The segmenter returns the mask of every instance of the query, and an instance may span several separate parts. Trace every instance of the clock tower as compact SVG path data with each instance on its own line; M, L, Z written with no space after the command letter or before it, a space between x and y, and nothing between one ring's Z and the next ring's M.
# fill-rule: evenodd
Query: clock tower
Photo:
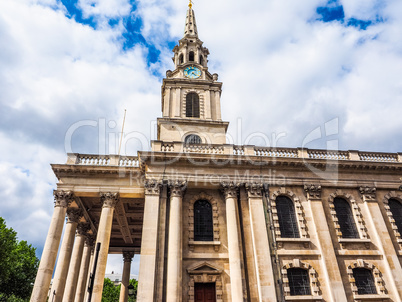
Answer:
M157 119L158 131L158 141L165 143L181 142L186 145L191 144L226 144L226 132L229 123L221 121L221 109L220 102L222 83L218 81L218 74L211 74L208 70L208 58L209 52L207 48L203 46L203 42L199 39L194 12L190 2L186 18L184 36L173 49L174 55L172 59L176 68L172 71L168 70L162 85L162 113L163 117ZM156 149L156 144L153 144L153 149Z

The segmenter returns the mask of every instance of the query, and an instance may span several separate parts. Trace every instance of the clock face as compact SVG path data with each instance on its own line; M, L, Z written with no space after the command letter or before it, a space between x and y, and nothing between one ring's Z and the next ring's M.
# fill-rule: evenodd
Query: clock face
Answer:
M184 71L184 75L189 78L191 79L195 79L200 77L201 75L201 70L194 66L188 66Z

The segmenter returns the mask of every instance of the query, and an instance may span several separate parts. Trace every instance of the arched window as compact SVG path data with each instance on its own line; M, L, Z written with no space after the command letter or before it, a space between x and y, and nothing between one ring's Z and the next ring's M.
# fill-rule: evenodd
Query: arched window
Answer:
M195 134L191 134L187 136L186 136L185 140L185 144L187 145L196 144L201 144L202 142L201 138L197 135Z
M213 232L212 207L210 203L206 200L199 200L194 203L194 241L213 241Z
M191 92L192 93L188 93L186 97L186 117L194 117L198 118L200 117L199 102L199 97L197 93Z
M290 290L290 295L294 296L303 295L311 295L310 282L308 272L308 270L300 268L291 268L287 269L287 274Z
M183 54L180 54L179 59L179 64L183 64Z
M194 52L192 51L190 51L189 56L189 61L192 62L194 61Z
M391 213L397 227L398 231L398 232L402 234L402 203L395 199L390 199L389 201L389 205Z
M338 219L338 223L340 227L340 231L342 232L342 238L359 238L359 234L356 225L350 205L345 199L341 198L335 198L334 200L334 204L336 215Z
M359 295L372 294L377 294L377 290L375 284L373 275L371 270L364 268L354 268L353 271L353 275L358 292Z
M298 225L295 212L295 208L293 203L288 197L284 196L278 196L276 199L276 205L279 225L282 238L300 238L299 232Z
M199 60L200 65L203 65L203 57L204 56L200 55Z

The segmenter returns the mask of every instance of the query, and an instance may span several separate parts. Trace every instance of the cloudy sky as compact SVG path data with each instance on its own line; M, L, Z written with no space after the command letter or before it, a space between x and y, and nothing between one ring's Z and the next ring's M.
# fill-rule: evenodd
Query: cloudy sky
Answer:
M6 219L7 224L18 232L19 238L33 244L41 255L53 209L52 190L56 188L56 180L49 163L65 163L67 152L116 154L124 111L128 109L124 134L134 133L141 139L124 141L122 154L135 154L136 150L148 150L150 140L155 138L155 119L161 115L160 85L167 69L173 69L171 49L182 36L187 6L187 0L0 0L0 193L0 215ZM210 51L209 72L218 74L223 83L222 112L223 119L230 122L228 141L238 144L261 144L275 146L326 148L328 140L336 140L340 149L391 152L402 152L402 0L248 0L195 0L194 6L199 35ZM107 270L121 272L121 258L112 258ZM321 137L312 141L304 139L315 129L321 130ZM137 271L138 261L134 261L133 272ZM325 128L326 123L332 127L331 131Z

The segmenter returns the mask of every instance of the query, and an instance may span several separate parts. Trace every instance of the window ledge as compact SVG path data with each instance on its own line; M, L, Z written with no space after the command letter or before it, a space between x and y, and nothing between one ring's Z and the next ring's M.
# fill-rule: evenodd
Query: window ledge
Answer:
M193 251L195 246L205 246L203 247L213 246L216 252L217 251L218 251L221 244L221 242L219 241L189 241L190 250Z
M302 242L302 243L306 242L310 242L310 238L276 238L276 241L279 242Z
M353 238L340 238L339 237L338 242L343 243L371 243L371 240L369 239Z
M288 301L301 301L322 300L322 296L304 295L301 295L297 296L285 296L285 300Z
M388 295L374 294L370 294L366 295L354 295L354 300L366 301L369 300L373 301L380 300L384 300L389 299L389 297Z

